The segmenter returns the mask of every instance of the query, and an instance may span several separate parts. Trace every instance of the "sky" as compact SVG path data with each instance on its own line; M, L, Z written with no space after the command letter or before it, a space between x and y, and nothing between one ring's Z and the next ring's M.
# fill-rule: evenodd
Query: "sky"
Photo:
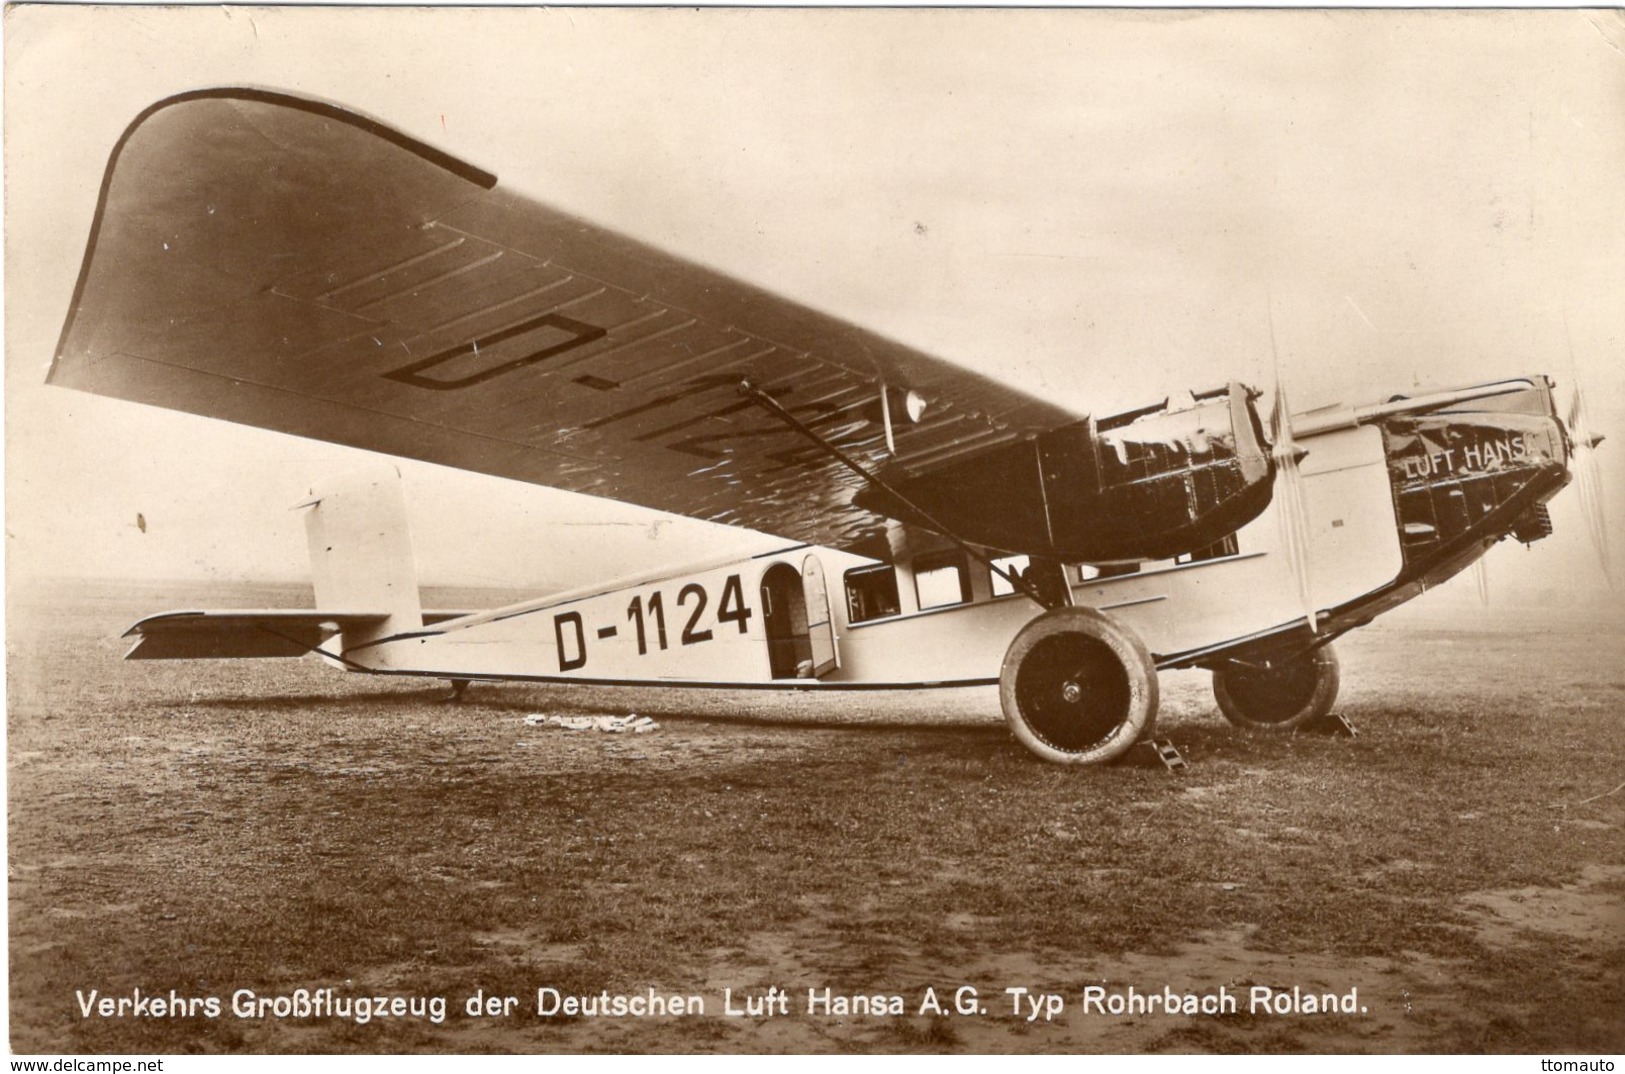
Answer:
M322 476L367 464L366 453L44 386L110 149L132 117L154 101L187 90L236 84L310 96L360 111L496 174L503 185L1085 412L1105 414L1236 379L1270 388L1278 362L1295 409L1540 372L1586 388L1593 426L1612 437L1599 453L1618 578L1625 500L1625 217L1618 204L1625 159L1625 18L1618 12L1165 12L123 8L21 7L5 13L7 567L12 582L41 576L293 580L308 577L299 498ZM421 575L426 584L565 586L771 542L622 506L402 460ZM1559 535L1531 550L1496 549L1489 570L1504 593L1595 593L1600 576L1572 490L1552 504Z

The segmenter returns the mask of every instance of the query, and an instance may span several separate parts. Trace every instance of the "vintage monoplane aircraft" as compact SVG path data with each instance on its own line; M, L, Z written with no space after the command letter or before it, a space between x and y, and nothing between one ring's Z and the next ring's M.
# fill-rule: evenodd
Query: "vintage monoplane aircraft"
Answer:
M1161 669L1209 668L1223 714L1246 728L1292 730L1327 713L1339 687L1331 641L1464 568L1506 535L1532 542L1551 532L1544 504L1570 480L1570 456L1591 438L1558 419L1551 381L1540 375L1290 415L1278 387L1267 417L1254 391L1234 383L1105 418L1025 393L496 187L493 176L362 116L323 103L258 90L216 89L165 99L138 116L112 151L75 295L49 379L53 384L779 534L784 547L746 560L663 571L628 586L592 587L478 614L423 611L397 477L343 478L305 501L317 608L309 611L186 611L153 616L132 627L134 659L320 656L351 671L445 679L820 690L995 685L1013 733L1039 756L1066 764L1110 761L1151 731Z

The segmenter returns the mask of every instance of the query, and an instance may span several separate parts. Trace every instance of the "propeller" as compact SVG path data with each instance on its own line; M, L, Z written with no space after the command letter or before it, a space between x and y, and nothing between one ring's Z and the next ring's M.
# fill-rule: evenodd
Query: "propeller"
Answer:
M1471 568L1475 581L1478 595L1481 605L1488 609L1490 603L1487 566L1487 559L1483 555L1473 561Z
M1299 463L1306 452L1298 448L1293 437L1287 396L1282 375L1271 309L1270 328L1275 377L1274 398L1270 421L1273 458L1277 468L1276 497L1282 542L1293 573L1304 614L1312 633L1318 633L1318 618L1311 587L1309 559L1309 530Z
M1571 467L1580 498L1580 507L1595 551L1610 589L1614 586L1603 496L1603 485L1596 450L1604 437L1593 433L1588 418L1584 392L1573 355L1572 337L1569 344L1571 364L1572 392L1568 418L1568 428L1572 445Z

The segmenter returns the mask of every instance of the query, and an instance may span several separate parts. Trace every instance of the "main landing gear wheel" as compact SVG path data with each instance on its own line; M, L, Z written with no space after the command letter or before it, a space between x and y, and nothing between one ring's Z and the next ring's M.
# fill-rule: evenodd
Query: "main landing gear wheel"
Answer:
M1000 704L1015 736L1041 758L1061 764L1103 764L1120 757L1151 732L1158 704L1158 683L1155 665L1140 638L1097 611L1080 606L1050 609L1023 628L1006 654L1000 674Z
M1236 726L1271 733L1287 733L1317 721L1329 713L1336 699L1340 685L1339 660L1330 645L1325 645L1263 669L1234 663L1215 671L1213 681L1215 697L1224 716Z

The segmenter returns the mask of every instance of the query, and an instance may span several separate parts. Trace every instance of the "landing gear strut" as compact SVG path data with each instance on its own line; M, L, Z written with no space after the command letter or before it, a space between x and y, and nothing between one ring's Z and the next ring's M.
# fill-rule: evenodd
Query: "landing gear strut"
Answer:
M1038 616L1018 634L1006 655L1000 675L1001 706L1015 736L1038 756L1060 764L1103 764L1119 758L1152 731L1158 702L1156 667L1140 638L1098 611L1083 607L1059 607Z
M1329 645L1323 645L1308 652L1261 667L1234 663L1215 670L1213 684L1216 699L1223 715L1237 726L1270 733L1288 733L1314 723L1329 713L1336 699L1340 683L1339 664L1336 654Z

